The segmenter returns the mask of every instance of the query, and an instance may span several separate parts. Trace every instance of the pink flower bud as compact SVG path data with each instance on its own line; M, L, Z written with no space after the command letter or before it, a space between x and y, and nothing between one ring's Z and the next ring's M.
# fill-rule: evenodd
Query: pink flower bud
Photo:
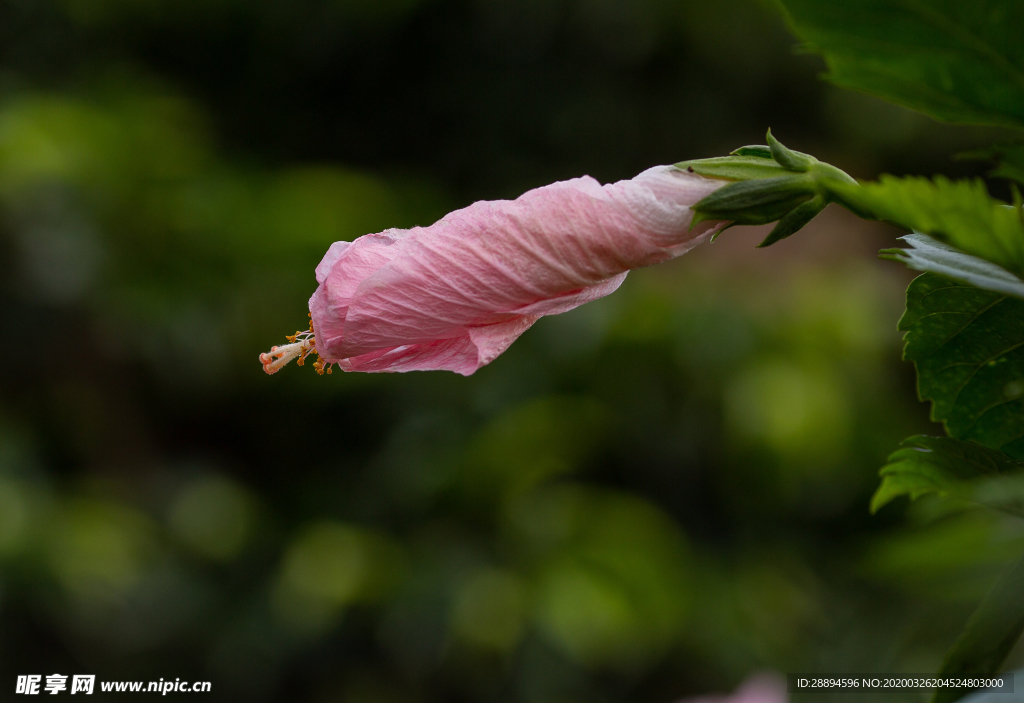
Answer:
M318 372L336 363L344 370L373 372L447 369L467 376L497 357L541 316L562 313L615 291L630 270L675 258L707 239L726 223L704 221L691 228L693 205L728 181L706 178L669 166L652 167L634 178L603 186L588 176L533 189L513 201L481 201L451 213L431 226L389 230L332 245L315 271L319 286L309 301L315 339L304 333L299 340L260 356L270 374L289 360L316 351Z

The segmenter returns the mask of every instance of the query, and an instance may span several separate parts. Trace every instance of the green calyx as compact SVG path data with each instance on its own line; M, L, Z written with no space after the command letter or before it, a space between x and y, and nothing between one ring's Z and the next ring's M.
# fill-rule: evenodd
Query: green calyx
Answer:
M769 128L767 135L768 146L757 145L745 146L735 150L729 156L680 162L675 167L707 177L734 181L699 201L694 207L693 224L709 220L728 220L733 225L757 225L778 222L760 247L768 246L793 234L809 222L831 202L836 202L863 217L871 215L844 200L842 188L858 184L848 174L807 154L790 150L773 137Z

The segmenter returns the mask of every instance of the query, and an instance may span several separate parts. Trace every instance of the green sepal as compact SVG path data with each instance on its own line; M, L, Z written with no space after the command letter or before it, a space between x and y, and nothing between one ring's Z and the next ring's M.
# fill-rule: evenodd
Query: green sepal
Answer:
M747 210L761 206L796 199L800 199L795 205L814 196L814 186L805 175L790 174L782 176L735 182L725 186L706 196L693 207L699 212L710 213L726 216L725 219L741 219Z
M706 177L734 181L707 196L693 206L694 214L691 227L703 221L728 220L732 225L759 225L777 222L776 226L760 246L767 246L796 232L823 210L829 203L840 199L843 186L856 186L857 182L846 173L809 155L791 150L776 140L769 130L766 136L769 145L747 145L734 150L729 156L680 162L675 167Z
M728 213L719 211L696 211L693 220L693 224L710 220L731 220L733 225L742 225L753 226L769 224L780 220L807 200L811 196L801 195L784 200L766 203L737 212L733 211Z
M769 128L766 136L771 154L775 161L788 170L799 172L806 172L810 170L817 160L812 157L790 150L773 137Z
M770 147L766 145L746 145L748 146L741 147L731 152L731 155L744 156L749 156L766 159L773 159L773 156Z
M824 197L819 195L803 203L792 210L779 221L762 243L757 246L766 247L780 240L790 236L807 224L825 208L827 203Z
M787 170L772 160L753 156L739 155L686 161L676 164L676 168L693 172L706 177L743 181L755 179L775 177L787 174Z
M714 232L709 240L710 243L712 243L724 232L731 228L739 225L739 223L733 222L728 224Z

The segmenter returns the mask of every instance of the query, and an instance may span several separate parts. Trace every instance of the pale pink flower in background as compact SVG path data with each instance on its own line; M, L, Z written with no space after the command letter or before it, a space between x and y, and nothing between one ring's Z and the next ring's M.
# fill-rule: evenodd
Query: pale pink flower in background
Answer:
M785 680L777 674L769 673L761 673L748 678L732 695L720 696L712 696L684 699L678 703L788 703L788 698Z
M629 270L662 262L685 253L723 227L725 222L702 222L691 228L694 204L726 183L664 165L646 170L634 178L602 186L590 176L534 188L513 201L481 201L451 213L431 226L388 230L333 244L315 271L319 286L309 301L312 330L289 338L292 342L260 356L266 371L272 374L293 358L301 360L311 351L319 355L318 372L336 364L345 371L377 372L445 369L468 376L501 354L540 317L565 312L617 290Z

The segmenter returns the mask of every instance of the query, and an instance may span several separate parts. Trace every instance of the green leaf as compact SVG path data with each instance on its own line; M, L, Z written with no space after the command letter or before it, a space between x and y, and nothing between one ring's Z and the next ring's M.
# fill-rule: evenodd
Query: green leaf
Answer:
M897 497L906 495L912 500L933 492L944 498L953 497L989 506L1024 518L1024 462L1016 461L1005 454L973 443L944 437L915 436L903 441L900 448L889 457L887 465L881 469L882 482L871 501L872 514Z
M1014 0L780 0L793 32L804 41L807 49L823 56L828 68L827 78L840 86L869 93L947 122L1024 127L1024 43L1019 40L1024 21L1024 3Z
M946 245L926 235L915 233L900 238L911 246L907 249L901 248L886 249L879 253L881 257L904 263L909 268L920 271L936 273L976 287L1024 299L1024 281L1004 269L977 257L971 256Z
M964 252L994 263L1020 277L1024 277L1024 226L1019 209L1011 207L990 197L981 180L953 181L938 176L933 180L919 177L899 178L883 174L879 182L856 186L836 184L832 187L843 199L878 216L911 230L930 235Z
M916 364L920 399L932 401L932 419L944 423L950 436L958 439L971 440L990 448L1002 451L1017 459L1024 459L1024 301L995 292L976 288L933 273L926 273L914 280L907 290L907 308L898 328L906 332L904 358Z
M964 630L947 654L938 676L987 676L997 673L1006 657L1024 630L1024 600L1021 596L1024 591L1024 558L1007 571L993 588L984 598L969 619ZM970 693L972 689L938 688L932 699L933 703L951 703Z

